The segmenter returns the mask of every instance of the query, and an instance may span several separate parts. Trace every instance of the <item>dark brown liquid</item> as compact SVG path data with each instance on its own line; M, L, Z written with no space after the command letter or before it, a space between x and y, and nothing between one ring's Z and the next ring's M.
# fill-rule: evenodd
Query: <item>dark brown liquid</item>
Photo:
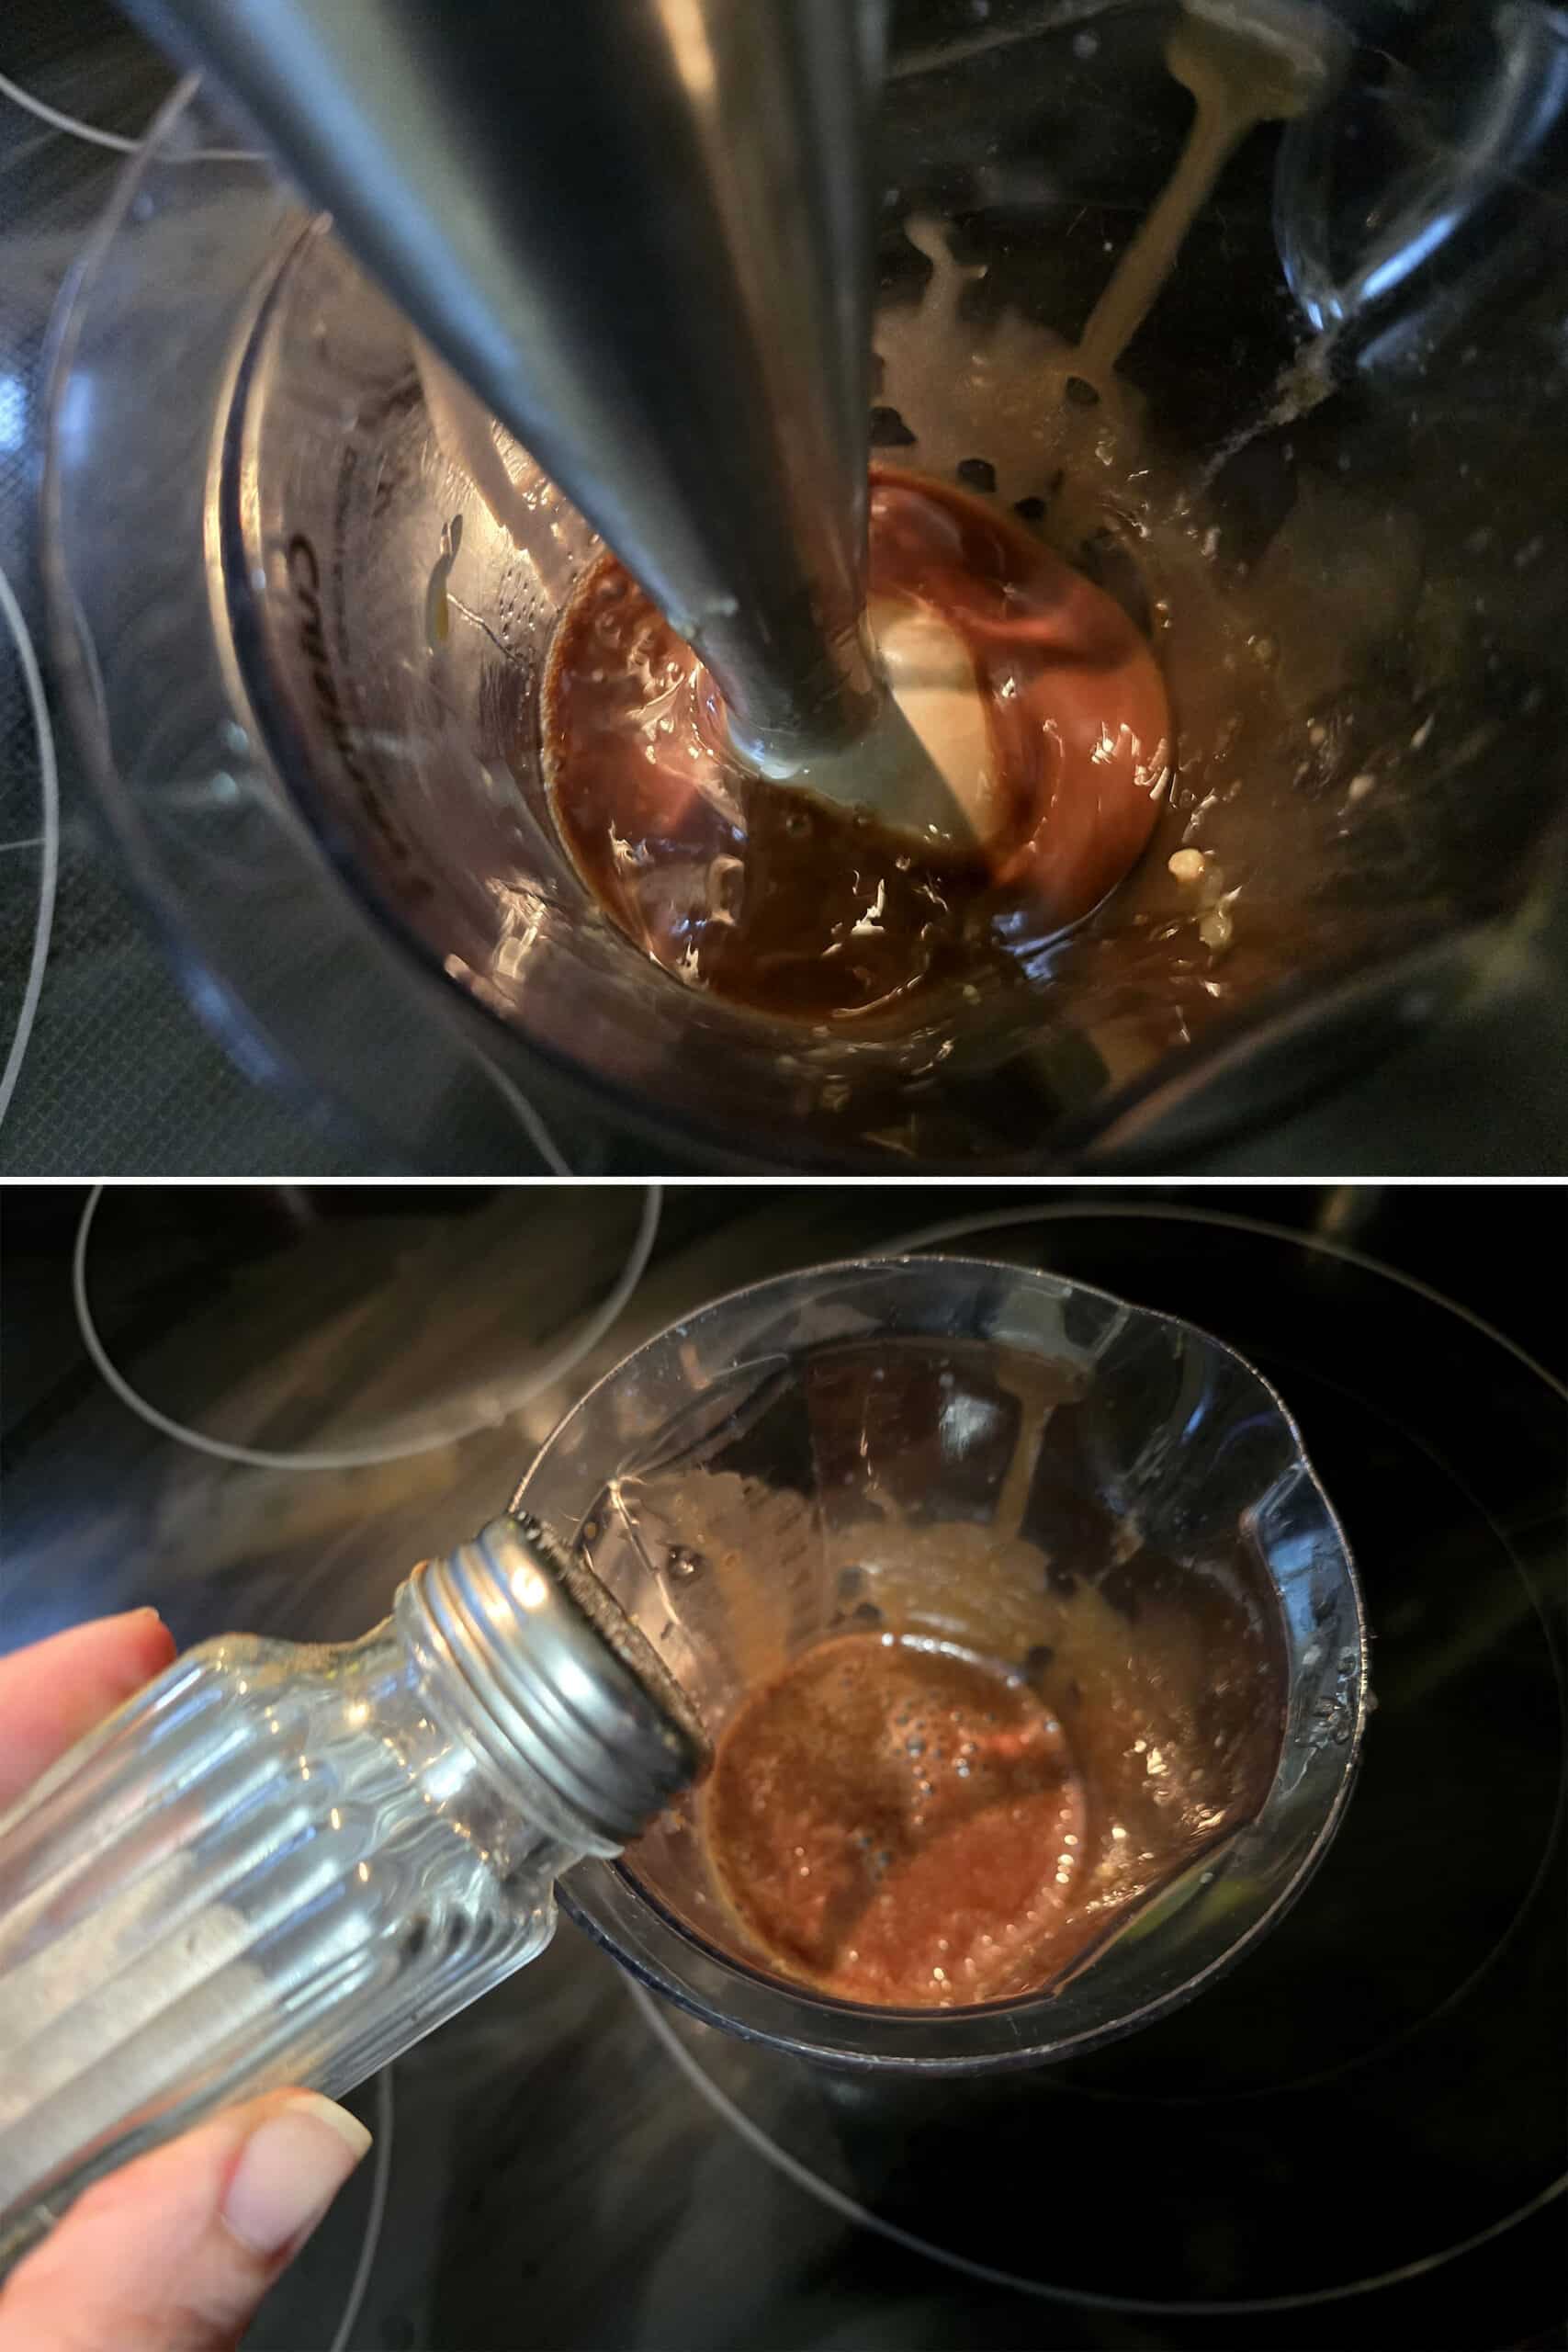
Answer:
M1002 813L995 832L976 854L928 854L905 836L793 789L750 777L729 752L721 706L707 673L613 556L585 575L557 630L543 697L546 770L560 830L585 879L620 928L680 980L769 1012L812 1023L872 1019L1007 960L1009 936L1038 942L1080 920L1123 877L1145 843L1168 780L1172 733L1164 685L1150 650L1117 604L1010 520L959 492L908 475L874 470L871 501L870 594L934 612L963 641L981 695Z
M721 1740L703 1812L713 1873L741 1923L779 1970L850 2000L888 2007L962 2006L1026 1990L1047 1978L1059 1956L1083 1939L1077 1919L1088 1867L1086 1792L1060 1724L1024 1680L934 1645L871 1633L840 1636L810 1650L748 1701Z

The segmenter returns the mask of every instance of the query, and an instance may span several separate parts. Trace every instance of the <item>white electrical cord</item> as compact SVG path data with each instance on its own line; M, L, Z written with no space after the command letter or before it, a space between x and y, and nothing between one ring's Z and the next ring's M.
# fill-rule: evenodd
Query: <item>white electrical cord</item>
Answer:
M141 141L98 129L55 108L32 95L0 74L0 94L50 127L94 145L123 155L138 153Z
M571 1178L576 1175L555 1143L540 1114L512 1080L487 1061L480 1065L516 1117L547 1167L558 1177Z
M111 153L128 156L140 154L145 141L104 130L55 108L0 73L0 95L54 130ZM172 156L171 161L249 162L263 160L254 151L221 149L195 150L189 156Z
M37 916L31 956L20 1009L0 1081L0 1125L8 1111L35 1020L49 953L58 881L60 841L60 794L55 746L39 665L25 618L6 573L0 568L0 607L13 636L37 733L43 827Z
M394 2121L392 2073L389 2065L377 2077L376 2167L365 2238L342 2317L327 2352L346 2352L360 2312L383 2227L389 2188Z
M123 1404L154 1430L212 1458L249 1467L283 1470L339 1471L369 1467L437 1450L499 1425L581 1361L611 1328L632 1295L646 1269L657 1237L662 1195L661 1184L648 1185L637 1231L623 1270L604 1303L564 1347L532 1372L499 1409L417 1439L337 1452L283 1453L254 1449L210 1437L170 1418L142 1397L108 1357L93 1318L86 1293L86 1252L92 1224L105 1187L100 1183L91 1190L78 1227L73 1256L72 1288L76 1321L85 1347L103 1379Z

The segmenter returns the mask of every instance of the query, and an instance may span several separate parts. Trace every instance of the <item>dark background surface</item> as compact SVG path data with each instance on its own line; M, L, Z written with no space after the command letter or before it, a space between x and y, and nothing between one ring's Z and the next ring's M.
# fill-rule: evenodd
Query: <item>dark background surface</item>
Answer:
M347 1174L381 1172L387 1156L323 1105L283 1100L240 1075L210 1035L154 942L103 837L62 728L58 729L64 816L59 897L39 1012L0 1141L0 1173ZM1421 1172L1554 1172L1568 1165L1568 927L1560 907L1533 938L1520 939L1476 997L1423 1041L1299 1114L1204 1156L1203 1169L1235 1175ZM35 542L42 356L52 305L112 186L120 157L30 117L0 92L0 557L42 649ZM51 105L123 140L141 133L171 81L167 70L102 0L12 0L0 28L0 72ZM28 967L38 907L39 813L37 741L11 643L0 628L0 1052L8 1049ZM634 1169L642 1147L607 1134L598 1146L602 1166ZM540 1165L520 1130L514 1169L527 1174Z
M1206 1322L1273 1375L1344 1518L1365 1579L1380 1694L1360 1787L1330 1861L1259 1954L1185 2011L1030 2095L1057 2104L995 2110L957 2091L945 2119L892 2101L831 2126L835 2175L903 2226L931 2227L930 2149L951 2184L934 2209L950 2243L1010 2245L1010 2265L1101 2297L1137 2295L1173 2260L1221 2283L1269 2262L1287 2296L1349 2259L1352 2276L1490 2232L1478 2245L1378 2290L1244 2315L1119 2310L973 2280L843 2219L740 2141L674 2063L613 1963L568 1924L542 1961L397 2064L388 2210L353 2344L358 2352L664 2352L742 2346L814 2352L1005 2352L1027 2346L1525 2346L1562 2343L1562 2198L1500 2227L1562 2170L1564 1881L1550 1847L1562 1779L1562 1394L1465 1315L1481 1317L1560 1379L1567 1366L1568 1231L1558 1189L976 1187L673 1188L649 1272L615 1329L581 1366L500 1429L383 1472L345 1476L216 1465L152 1432L107 1393L80 1348L68 1281L82 1192L8 1189L4 1228L6 1512L0 1640L7 1646L76 1617L152 1598L185 1643L230 1624L310 1638L345 1637L375 1620L406 1565L492 1509L558 1411L627 1346L737 1283L1009 1204L1052 1217L952 1246L1016 1254ZM354 1395L384 1380L387 1331L401 1335L412 1387L434 1400L461 1370L526 1363L615 1278L636 1223L640 1188L565 1186L516 1192L379 1189L134 1190L106 1194L92 1235L88 1292L107 1345L143 1394L203 1429L285 1448L343 1441ZM257 2327L256 2352L326 2352L359 2254L369 2171ZM1325 2054L1324 2093L1225 2163L1206 2097L1303 2044ZM825 2098L728 2040L685 2031L687 2053L795 2147L821 2132ZM366 1297L385 1309L345 1348L327 1346L332 1312ZM1131 2099L1125 2142L1102 2128L1110 2098ZM1014 2143L1004 2176L989 2162L993 2129Z

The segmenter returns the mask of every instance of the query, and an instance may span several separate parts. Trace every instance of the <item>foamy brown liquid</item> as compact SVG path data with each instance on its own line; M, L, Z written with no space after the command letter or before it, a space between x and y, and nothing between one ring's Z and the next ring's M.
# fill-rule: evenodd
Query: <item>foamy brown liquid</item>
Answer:
M626 1874L688 1931L737 1961L871 2001L964 2004L1047 1984L1259 1811L1274 1781L1286 1714L1281 1616L1264 1569L1247 1546L1195 1567L1169 1558L1083 1474L1098 1441L1079 1381L1063 1367L1003 1347L964 1348L939 1368L923 1347L844 1341L805 1367L813 1492L682 1453L623 1491L613 1483L592 1520L596 1567L615 1589L631 1577L673 1673L702 1694L716 1736L715 1769L627 1849ZM949 1518L933 1500L958 1420L975 1430L990 1501L985 1518ZM729 1426L754 1427L758 1401Z
M871 1634L840 1636L811 1650L747 1702L721 1741L705 1808L705 1842L716 1878L742 1926L781 1972L852 2001L893 2007L955 2007L1025 1991L1047 1979L1073 1941L1087 1865L1088 1798L1060 1723L1024 1680L939 1645Z

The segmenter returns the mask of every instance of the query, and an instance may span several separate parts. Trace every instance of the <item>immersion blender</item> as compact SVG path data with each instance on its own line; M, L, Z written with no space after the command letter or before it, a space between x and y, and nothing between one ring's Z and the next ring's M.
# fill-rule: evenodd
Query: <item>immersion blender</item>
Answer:
M724 695L738 750L756 768L919 824L952 814L942 779L918 761L864 754L887 710L863 617L873 232L868 140L884 48L884 0L583 0L570 8L520 9L515 0L468 0L457 9L417 0L130 0L133 12L165 46L220 76L293 174L437 351L542 463L699 652Z

